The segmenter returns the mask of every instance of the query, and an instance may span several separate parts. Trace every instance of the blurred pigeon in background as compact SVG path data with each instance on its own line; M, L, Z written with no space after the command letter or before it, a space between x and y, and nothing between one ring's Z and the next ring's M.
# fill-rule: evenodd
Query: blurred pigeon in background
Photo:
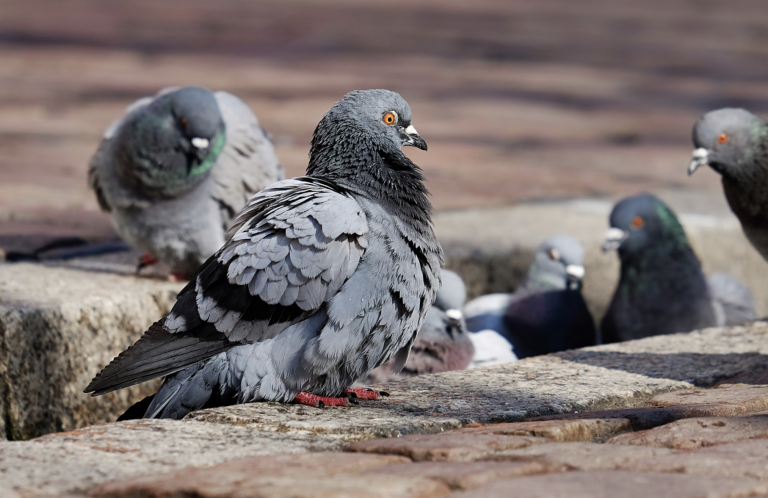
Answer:
M534 259L522 284L513 294L492 294L479 297L469 302L464 309L467 326L470 332L495 331L511 343L514 355L521 358L588 346L596 344L596 330L594 322L581 293L582 280L585 272L583 265L584 251L578 241L566 236L555 236L546 240L536 251ZM477 358L493 357L492 351L487 351L474 338ZM486 344L490 339L483 336L482 341ZM499 342L490 342L492 348ZM500 351L507 356L510 352Z
M165 88L155 96L141 99L129 106L125 115L114 122L106 131L102 142L90 162L89 181L102 209L110 214L112 224L120 236L131 245L147 252L145 263L159 260L169 265L174 272L188 277L210 256L224 244L226 232L251 195L285 176L270 140L247 105L226 91L213 93L201 87Z
M601 323L602 342L611 343L655 335L689 331L712 326L739 323L755 317L754 308L749 292L743 285L726 275L714 275L709 283L705 278L699 261L689 244L685 233L673 211L656 197L645 194L627 198L616 204L610 216L610 225L603 248L618 251L621 265L620 278L608 310Z
M466 298L466 288L460 276L450 270L442 269L441 274L442 287L437 294L435 302L427 314L426 318L417 335L409 357L399 375L416 375L466 369L473 357L474 347L468 335L461 310ZM392 370L391 361L373 370L365 380L365 383L380 383L393 380L399 376Z
M129 409L124 418L138 417L179 419L195 409L264 400L301 403L315 406L351 404L350 397L377 398L378 392L348 389L353 382L393 357L396 372L405 364L414 341L439 288L442 251L431 226L431 207L421 171L400 149L410 145L424 150L428 148L411 123L411 108L399 94L385 90L352 91L328 110L314 131L306 177L277 182L253 197L234 225L234 235L202 267L180 293L172 311L98 374L85 391L98 395L161 376L167 376L158 393Z
M692 160L688 168L689 175L693 174L700 166L708 165L721 175L724 192L731 209L738 218L745 234L750 242L764 259L768 260L768 181L768 124L758 117L743 109L726 108L709 112L698 119L693 129L693 140L695 148Z

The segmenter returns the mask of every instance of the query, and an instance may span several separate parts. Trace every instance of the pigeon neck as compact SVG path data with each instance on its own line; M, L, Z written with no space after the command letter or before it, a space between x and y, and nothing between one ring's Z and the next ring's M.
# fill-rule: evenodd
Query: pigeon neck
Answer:
M328 143L316 137L311 150L307 176L330 180L356 194L373 200L383 205L389 212L398 213L420 225L430 225L432 208L428 198L429 193L424 184L425 179L419 167L415 164L399 149L385 150L364 139L359 140L354 143L350 141L340 141Z
M663 248L663 242L640 255L629 258L622 258L619 287L634 295L644 295L661 291L675 295L688 295L693 297L700 293L706 299L707 284L698 259L692 249L687 244L684 248L678 249Z

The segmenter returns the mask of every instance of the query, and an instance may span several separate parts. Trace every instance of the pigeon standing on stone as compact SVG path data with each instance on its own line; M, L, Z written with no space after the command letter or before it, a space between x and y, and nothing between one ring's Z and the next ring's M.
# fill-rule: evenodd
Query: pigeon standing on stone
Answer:
M171 312L100 372L85 390L98 395L161 376L167 377L157 393L129 410L126 417L178 418L201 408L265 400L323 406L355 403L353 397L376 398L378 393L362 389L348 390L352 383L393 357L395 371L405 364L414 341L439 288L442 251L431 226L431 206L421 170L400 150L404 146L428 148L411 123L411 108L399 94L386 90L352 91L330 109L316 127L312 141L307 176L278 182L256 194L236 220L231 238L200 268L180 294Z
M738 282L726 275L715 275L710 283L705 277L699 261L689 244L685 233L673 211L656 197L647 194L627 198L616 204L610 216L610 225L603 248L607 250L618 250L621 266L620 279L607 312L601 323L602 338L605 344L656 335L689 331L712 326L739 323L754 318L754 306L748 291Z
M474 299L466 305L464 311L468 329L473 332L494 330L512 344L514 354L519 358L539 355L588 346L596 344L596 330L594 322L581 293L582 281L585 272L583 265L584 251L578 241L566 236L555 236L546 240L536 251L534 259L522 284L513 294L491 294ZM480 349L476 343L478 354L485 354Z
M416 375L467 369L473 357L474 348L467 332L463 317L462 308L466 299L466 289L463 281L459 275L451 271L443 269L441 273L442 288L438 291L434 305L430 309L417 335L409 357L401 371L401 375ZM392 371L391 364L387 363L376 369L365 379L367 383L380 383L392 380L398 376Z
M764 259L768 260L768 177L768 123L744 109L726 108L709 112L699 118L693 129L693 140L695 148L692 160L688 168L688 175L692 174L701 166L708 165L721 175L724 192L731 209L738 218L745 234L750 242Z
M110 214L113 226L124 240L147 253L146 262L158 260L167 264L177 274L189 276L210 256L224 244L226 232L251 195L285 176L270 140L247 105L227 92L213 92L197 87L164 89L155 96L141 99L129 106L125 115L114 122L106 131L102 142L90 162L89 181L102 209Z

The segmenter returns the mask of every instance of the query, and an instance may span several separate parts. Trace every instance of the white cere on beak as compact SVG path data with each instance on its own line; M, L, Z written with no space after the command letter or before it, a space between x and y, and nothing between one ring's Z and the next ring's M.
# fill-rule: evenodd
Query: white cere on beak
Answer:
M413 125L409 125L405 130L405 133L409 135L418 135L418 133L414 126Z
M604 242L602 246L603 251L616 250L627 236L626 232L620 229L616 228L610 228L606 233Z
M708 164L708 159L709 151L705 148L701 147L694 150L692 154L692 159L689 165L688 170L688 175L691 175L700 167Z
M445 311L445 313L448 318L452 320L461 320L463 316L463 314L461 310L457 309L449 309Z
M209 140L204 138L196 137L191 139L191 144L195 147L199 149L203 149L208 148L209 144Z
M583 279L585 272L585 268L580 265L575 265L567 265L565 270L567 275L577 280Z

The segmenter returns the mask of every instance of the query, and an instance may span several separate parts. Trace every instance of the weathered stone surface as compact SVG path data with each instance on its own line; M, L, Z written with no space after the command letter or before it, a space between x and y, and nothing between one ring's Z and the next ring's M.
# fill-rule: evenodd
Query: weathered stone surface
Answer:
M470 427L461 429L457 432L472 434L486 434L532 436L542 437L559 442L584 441L599 441L618 434L633 430L630 421L624 418L611 418L607 419L571 419L495 424L482 427Z
M361 475L362 471L381 466L408 462L405 458L387 455L358 455L346 453L331 454L282 455L242 459L203 469L189 469L158 476L150 476L99 485L90 492L90 496L109 497L191 497L200 498L225 496L229 498L316 497L358 497L429 498L443 496L450 493L449 487L439 481L415 475L384 475L372 473Z
M694 410L675 406L635 410L635 414L651 414L636 427L632 412L598 412L582 415L597 410L642 406L652 397L661 393L692 389L692 384L708 385L768 363L768 324L759 322L747 327L703 330L686 334L663 336L528 359L516 363L472 370L414 377L394 382L385 387L391 396L383 400L364 402L353 408L316 410L301 406L258 403L199 411L187 417L194 420L243 425L263 430L290 431L323 434L339 434L350 440L435 432L458 428L469 423L515 422L534 417L567 413L566 418L628 418L636 431L690 416L721 415L711 411L712 404Z
M209 466L230 460L249 456L339 449L343 445L339 438L263 432L241 427L232 427L188 421L154 420L141 420L94 426L63 433L51 434L33 440L0 442L0 481L24 498L85 490L98 483L141 475L151 475L191 467Z
M406 456L415 461L469 461L485 459L497 452L517 448L522 448L535 444L546 443L547 439L531 437L465 434L456 432L450 432L445 434L433 435L410 435L399 438L377 439L352 443L345 450L353 452L389 454Z
M681 406L718 416L734 416L758 412L768 409L768 386L762 386L738 384L726 384L713 389L696 389L683 392L667 393L656 396L651 399L651 404L659 406Z
M541 462L535 461L514 462L516 461L496 462L485 461L471 462L462 461L460 462L421 462L390 465L374 468L365 472L366 473L400 476L417 477L426 477L438 480L444 483L454 490L468 490L501 479L545 473L560 470Z
M456 498L506 498L510 496L523 496L533 498L588 498L601 497L646 498L650 496L657 498L730 498L750 496L768 492L768 484L753 480L745 479L653 473L610 471L594 471L592 472L569 472L557 474L533 476L495 482L470 491L451 495Z
M692 449L734 442L746 439L761 438L768 438L768 415L754 415L742 417L704 417L681 420L649 430L623 434L608 439L606 443L663 447L678 449Z
M153 390L155 385L150 384L113 393L97 398L82 394L82 390L99 370L135 340L170 308L182 284L92 272L85 272L20 263L16 264L0 264L0 391L5 409L6 433L13 439L23 439L54 431L66 430L94 423L112 421L131 403Z
M489 455L487 459L497 461L537 461L555 468L585 470L607 470L620 468L630 462L647 458L653 458L673 453L672 450L664 448L634 447L581 442L573 442L571 443L551 443L497 452Z
M693 474L701 476L749 477L768 481L768 441L761 439L754 439L704 448L688 452L671 454L629 462L622 466L628 470L666 472Z

